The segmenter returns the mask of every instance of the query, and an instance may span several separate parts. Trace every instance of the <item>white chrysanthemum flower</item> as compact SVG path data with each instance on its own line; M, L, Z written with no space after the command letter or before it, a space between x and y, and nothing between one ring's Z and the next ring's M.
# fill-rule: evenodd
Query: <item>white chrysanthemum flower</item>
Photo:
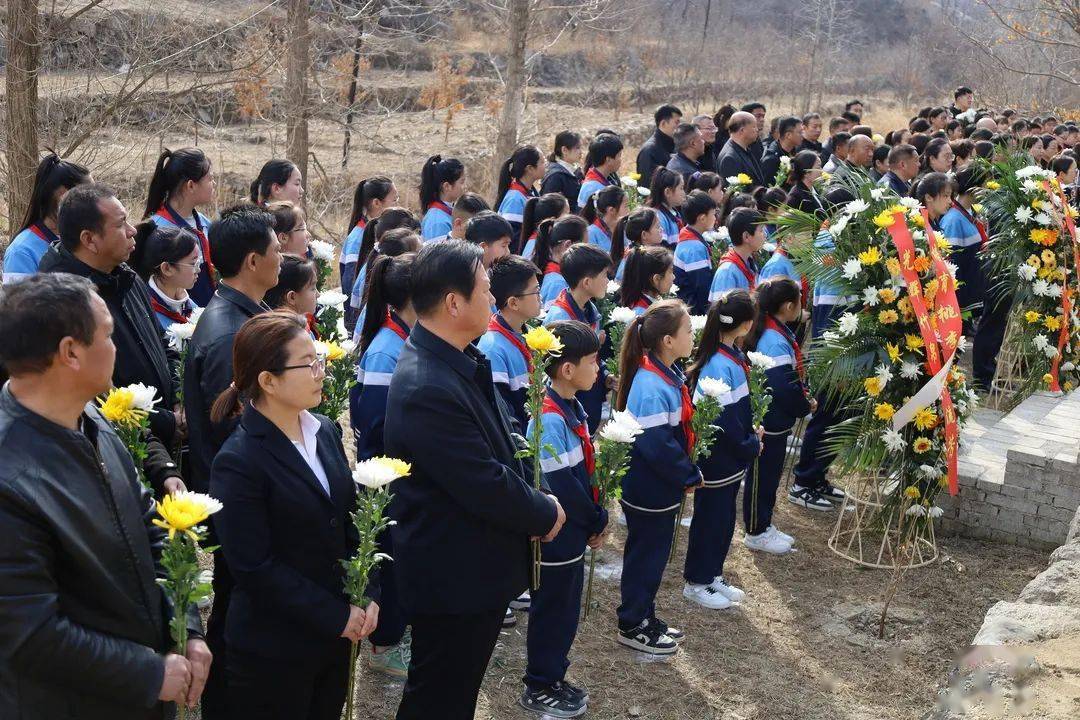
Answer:
M875 287L868 287L863 290L863 297L862 299L864 304L872 307L876 306L880 303L880 299L878 295L878 289Z
M747 353L747 357L751 364L762 369L769 369L775 367L775 361L770 357L762 353L753 351Z
M925 479L935 479L941 474L939 469L929 464L922 464L918 467L918 471Z
M1061 369L1067 372L1075 370L1076 367L1074 363L1070 361L1067 361L1062 364Z
M899 431L890 429L882 432L881 438L890 452L901 452L906 446L906 442Z
M691 315L690 318L692 331L696 333L704 330L705 325L707 321L707 316L703 315Z
M348 354L352 354L355 350L357 346L356 342L347 339L343 340L339 343L339 347Z
M961 353L965 352L968 348L969 344L965 335L961 335L958 341L956 350Z
M623 324L630 324L637 316L631 308L621 306L617 306L611 310L610 319L613 322Z
M963 400L958 399L956 402L956 409L958 414L962 416L966 416L968 412L968 407L967 403Z
M905 208L911 210L918 210L922 208L922 204L917 199L910 197L903 197L899 199L899 204Z
M1032 340L1032 344L1039 350L1044 351L1049 346L1049 342L1047 338L1040 334L1036 334Z
M1031 208L1024 206L1018 207L1014 213L1014 217L1017 222L1025 224L1029 223L1032 219L1033 215Z
M146 385L142 383L134 383L123 388L133 393L133 398L132 404L134 408L148 412L153 410L157 395L157 389Z
M1019 179L1029 178L1035 176L1040 175L1042 171L1042 167L1035 165L1029 165L1016 171L1015 176Z
M858 328L858 316L850 312L846 312L840 317L838 329L841 336L849 336L856 332Z
M709 230L702 233L703 238L710 244L715 244L720 241L725 239L729 236L727 235L715 230Z
M721 379L715 378L704 377L699 379L697 387L704 395L715 398L720 398L725 396L731 392L731 387Z
M879 381L881 386L884 388L893 377L893 375L889 369L885 364L880 364L876 370L876 376Z
M834 342L839 339L839 335L837 332L830 330L822 332L822 338L827 342Z
M606 440L623 443L632 443L638 435L642 433L643 429L633 416L628 411L614 411L609 421L599 431L599 437Z
M626 187L630 187L637 188L638 184L637 180L629 176L622 176L620 179L622 184Z
M941 517L944 513L943 509L936 505L929 508L928 514L930 518L937 518Z
M827 229L830 234L835 238L839 237L848 224L849 216L845 215L841 216L833 223Z
M1050 296L1050 283L1044 279L1038 279L1032 283L1032 293L1038 296Z
M842 273L845 278L849 280L853 279L859 275L862 271L862 263L856 258L851 258L843 263L842 268Z
M401 477L392 464L387 462L382 458L372 458L356 464L353 473L353 480L360 485L376 490L381 488Z
M958 266L947 260L943 260L944 263L949 273L953 278L957 278Z
M607 282L606 291L606 295L611 295L619 293L621 288L621 284L616 280L612 279Z
M209 569L200 570L197 576L197 584L209 585L213 583L213 571Z
M779 160L780 167L784 169L791 169L791 158L788 156L781 156Z
M1023 263L1018 266L1017 271L1018 275L1024 280L1030 282L1035 280L1037 273L1037 269L1027 263Z
M316 240L311 240L308 245L313 257L318 260L329 262L334 259L334 249L333 245L327 242Z
M218 512L222 509L223 505L219 500L207 494L190 491L185 490L177 493L173 496L175 500L179 502L196 504L202 507L204 511L208 516Z
M903 361L901 365L900 374L904 379L912 380L917 378L921 371L919 364L913 361Z
M1060 298L1063 291L1062 286L1056 283L1051 283L1048 288L1048 293L1049 297L1056 298Z
M926 509L921 505L915 504L917 505L913 505L906 510L905 514L909 516L924 517L926 514Z
M1044 227L1048 227L1053 224L1053 221L1049 214L1045 212L1039 212L1033 217L1033 221L1038 224Z
M329 354L329 347L326 342L315 340L314 344L317 356L321 358L326 358Z
M854 215L862 213L869 209L869 203L861 199L857 199L847 203L844 207L843 212L848 215Z
M728 176L725 180L725 184L731 186L737 186L741 185L741 183L738 176Z
M1025 179L1021 184L1024 191L1029 194L1037 194L1041 189L1041 185L1037 181L1030 179Z
M639 186L637 190L638 195L643 198L648 196L652 193L648 188Z
M173 323L166 329L166 333L169 339L170 345L176 349L181 350L191 338L195 330L195 325L189 321L185 323Z
M922 241L926 241L926 233L922 230L912 230L912 236L915 240Z
M886 191L884 188L876 187L870 190L870 195L873 200L877 201L881 201L885 196Z
M1048 359L1052 359L1058 356L1059 352L1057 348L1053 345L1049 345L1043 349L1044 354Z
M679 293L680 289L678 285L673 283L670 287L669 294L671 296L675 296Z
M319 294L316 301L319 306L328 307L342 308L347 300L347 296L339 291L333 290L328 290Z

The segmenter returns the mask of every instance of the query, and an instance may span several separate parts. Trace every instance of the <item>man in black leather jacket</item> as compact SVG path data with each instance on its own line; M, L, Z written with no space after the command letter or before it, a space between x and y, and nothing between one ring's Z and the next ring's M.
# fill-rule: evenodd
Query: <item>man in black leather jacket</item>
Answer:
M656 129L651 137L644 142L639 151L636 161L636 170L641 176L639 183L645 187L649 186L656 168L666 166L675 150L673 135L683 115L677 107L667 104L659 107L654 114Z
M199 698L211 661L196 610L187 615L190 639L183 655L171 653L169 622L173 609L156 581L163 573L160 558L165 532L152 524L155 503L138 481L135 466L120 439L90 401L110 388L115 348L110 338L113 319L90 282L65 273L34 276L0 291L0 359L12 377L0 392L0 717L47 720L72 717L102 720L167 718L175 701L193 705Z

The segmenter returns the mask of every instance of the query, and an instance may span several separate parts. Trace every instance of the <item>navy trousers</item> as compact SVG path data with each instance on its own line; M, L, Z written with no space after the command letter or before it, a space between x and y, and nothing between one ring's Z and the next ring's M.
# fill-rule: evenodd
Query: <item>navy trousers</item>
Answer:
M566 565L542 565L540 588L532 591L527 634L527 664L524 682L530 689L541 690L563 680L569 665L568 655L578 628L584 579L584 560L578 560Z
M627 508L624 503L623 508L627 523L627 537L624 548L623 567L620 586L621 592L621 602L617 614L620 629L629 630L638 626L642 621L655 615L655 596L660 584L672 545L676 511L652 513Z
M824 394L817 396L818 408L806 425L802 442L799 459L795 469L795 482L802 487L815 489L825 485L828 468L835 456L824 447L824 441L826 430L838 421L836 403L827 403ZM813 339L819 338L843 312L845 305L818 305L813 308L812 319Z
M763 450L757 460L758 468L756 484L753 462L746 472L743 499L743 517L745 532L749 535L760 535L771 525L781 475L783 471L787 442L790 432L775 435L765 434L763 438Z
M982 314L979 319L975 332L972 355L974 380L979 388L989 390L996 371L997 357L1002 345L1010 312L1012 307L1012 299L1002 291L992 290L987 295Z
M724 563L731 545L736 523L737 512L736 508L740 482L734 481L724 486L698 488L694 494L694 512L688 536L688 544L684 569L684 577L687 582L695 584L711 584L717 576L722 576Z

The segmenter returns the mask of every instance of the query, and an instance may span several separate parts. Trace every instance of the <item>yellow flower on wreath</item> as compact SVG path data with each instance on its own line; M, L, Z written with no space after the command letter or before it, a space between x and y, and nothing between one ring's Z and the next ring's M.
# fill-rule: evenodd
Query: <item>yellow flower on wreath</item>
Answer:
M985 183L985 187L990 190L997 190L1001 187L1000 183L994 180L989 180Z
M1036 269L1037 270L1041 268L1042 264L1038 255L1034 254L1031 254L1026 261L1026 264ZM1048 251L1052 253L1052 251Z
M1038 228L1030 231L1030 238L1032 242L1049 247L1057 243L1058 233L1056 230L1044 228Z
M929 407L924 407L915 413L914 422L918 430L929 430L936 426L938 419L936 414Z
M1053 375L1047 372L1042 378L1043 381L1048 387L1053 385Z
M899 260L894 257L889 257L885 263L886 267L892 277L899 277L901 274L901 268Z
M932 304L939 290L939 283L937 277L927 282L924 286L923 290L925 299L928 304Z
M928 452L932 447L932 443L927 437L919 437L913 442L912 447L915 452L920 454Z
M111 389L106 397L98 400L100 410L102 415L115 425L128 426L139 426L148 415L147 411L135 406L135 392L125 387Z
M864 251L859 253L858 256L860 263L867 266L876 264L881 261L882 257L879 250L876 246L872 246Z
M1033 199L1030 204L1033 209L1037 210L1041 210L1045 204L1043 200L1039 199Z
M883 421L889 421L895 415L895 409L893 405L889 403L880 403L875 406L874 413L877 418Z
M913 319L914 315L913 308L909 297L904 296L897 303L897 308L901 313L905 321L909 321Z
M921 214L918 210L912 209L909 213L909 217L914 224L919 228L925 228L925 222Z
M921 492L917 486L908 486L904 491L904 495L908 498L912 500L917 500L921 496Z
M1044 318L1043 324L1047 330L1052 332L1061 330L1061 320L1057 317L1048 316Z
M951 251L952 247L948 240L941 235L937 235L937 243L936 241L937 249L942 253L947 253Z
M918 273L925 273L930 267L931 261L926 255L920 255L914 259L913 266Z
M1039 322L1042 316L1039 312L1033 310L1029 310L1024 315L1026 322L1030 324L1034 324Z
M883 388L880 378L876 376L872 376L864 379L864 388L868 395L875 397L879 395Z
M895 205L881 212L873 218L873 222L878 228L887 229L893 224L896 212L903 212L903 206Z
M886 309L879 312L878 319L881 324L893 324L897 322L899 317L898 313L894 310L890 309Z
M1055 253L1049 249L1044 249L1041 254L1041 260L1044 266L1052 268L1056 266L1057 261Z
M524 338L527 345L531 350L545 354L556 355L562 352L563 346L561 342L553 332L544 326L536 326L525 333Z
M901 352L897 343L886 343L885 345L890 361L894 363L900 360L901 356Z
M878 296L884 303L888 304L896 301L897 293L895 289L886 287L879 290L878 292Z
M917 335L909 333L905 335L905 340L906 348L910 351L921 352L921 350L924 346L924 342L922 338Z

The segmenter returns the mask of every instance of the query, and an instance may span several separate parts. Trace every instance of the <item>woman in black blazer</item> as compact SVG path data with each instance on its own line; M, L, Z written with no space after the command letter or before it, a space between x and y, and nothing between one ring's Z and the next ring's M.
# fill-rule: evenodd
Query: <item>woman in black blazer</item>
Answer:
M343 589L344 572L341 561L352 555L359 541L348 513L355 508L355 487L339 434L332 420L307 411L320 403L325 367L302 321L294 314L275 311L248 319L236 336L234 346L234 382L216 401L211 415L219 421L239 413L242 421L213 461L210 486L225 508L215 516L215 527L235 584L224 624L229 651L226 661L230 718L338 720L347 686L349 644L367 636L376 626L379 606L374 602L364 609L351 605ZM377 588L369 587L368 595L377 601Z
M817 153L810 150L799 151L792 161L791 178L793 186L787 197L787 205L798 210L816 215L821 219L825 218L824 207L813 186L815 181L821 176L821 160Z
M571 131L562 131L556 135L554 151L549 155L549 161L540 189L540 194L558 193L566 197L571 213L577 213L580 209L577 204L583 177L580 169L576 169L582 158L582 139L579 134Z

